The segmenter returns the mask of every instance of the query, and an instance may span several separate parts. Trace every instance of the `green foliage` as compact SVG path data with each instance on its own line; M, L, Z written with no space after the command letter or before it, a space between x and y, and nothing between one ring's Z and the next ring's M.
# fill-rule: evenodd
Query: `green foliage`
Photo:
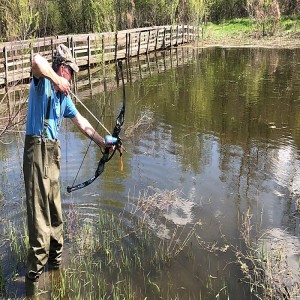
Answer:
M281 24L283 30L292 32L295 31L295 32L300 30L300 24L299 19L291 19L283 18Z
M159 25L164 25L169 23L170 21L170 14L166 7L168 7L165 1L161 0L137 0L136 2L135 0L136 14L135 19L136 27L150 26Z
M112 31L116 30L115 19L116 21L115 9L114 4L114 0L90 0L90 5L91 9L90 13L91 17L90 21L91 25L91 28L93 32L99 32Z
M246 11L246 0L207 0L206 3L210 12L210 20L216 22L220 22L225 19L229 19L239 17L243 17L247 16Z
M48 36L54 33L58 34L62 31L61 24L61 17L60 10L57 9L57 3L53 1L47 0L36 0L36 7L38 7L39 15L39 26L37 29L37 36Z
M7 37L11 40L22 39L26 39L31 36L35 33L38 27L39 13L31 0L13 0L9 1L5 0L0 0L0 11L3 28L2 30L6 37Z
M80 33L112 31L149 26L177 24L186 24L199 25L203 23L212 22L220 24L225 20L248 17L252 18L257 24L255 31L261 35L267 35L274 34L279 28L279 21L282 14L289 14L295 17L300 11L300 0L200 0L19 0L0 0L0 40L11 40L32 38L36 36L41 37L50 35ZM293 28L292 24L286 24L286 28Z
M81 0L58 0L58 7L60 7L61 19L60 17L62 27L64 32L71 33L77 33L81 32L81 28L83 23L82 8L82 4L83 4Z

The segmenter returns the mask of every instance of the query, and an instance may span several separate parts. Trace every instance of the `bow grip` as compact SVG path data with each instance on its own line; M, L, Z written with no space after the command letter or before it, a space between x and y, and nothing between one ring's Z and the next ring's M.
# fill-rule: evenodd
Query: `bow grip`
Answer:
M106 135L105 138L105 144L110 145L115 145L117 142L118 140L119 139L111 135Z

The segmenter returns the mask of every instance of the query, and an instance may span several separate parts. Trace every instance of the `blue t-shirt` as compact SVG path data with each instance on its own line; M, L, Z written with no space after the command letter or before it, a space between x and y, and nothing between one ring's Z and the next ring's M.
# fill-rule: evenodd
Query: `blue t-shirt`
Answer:
M30 87L28 106L26 130L26 135L42 136L47 109L49 96L51 95L51 101L49 118L48 122L48 126L46 128L46 137L53 140L57 139L58 131L62 121L62 117L68 118L72 118L76 116L78 112L76 108L69 95L66 96L60 92L56 93L53 85L48 79L44 78L37 79L33 78Z

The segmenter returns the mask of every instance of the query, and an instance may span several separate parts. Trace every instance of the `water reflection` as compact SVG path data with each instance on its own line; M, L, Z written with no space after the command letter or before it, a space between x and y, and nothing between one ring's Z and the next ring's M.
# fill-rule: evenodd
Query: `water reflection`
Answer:
M268 228L284 228L290 236L300 236L299 215L296 211L296 201L299 197L299 181L300 118L299 50L259 49L231 49L213 48L209 49L171 50L131 62L126 65L127 82L126 88L127 100L125 123L130 124L136 122L140 113L147 109L153 113L153 126L135 137L124 136L124 144L128 152L124 156L124 171L120 172L119 161L116 157L108 164L102 177L87 188L68 195L64 189L74 178L80 164L80 157L84 155L88 142L69 123L65 123L60 137L63 151L62 185L64 210L68 211L70 205L77 205L82 211L86 218L92 218L98 214L100 208L118 213L126 209L129 215L140 193L152 187L161 191L179 191L185 201L181 199L162 213L160 223L154 224L150 217L148 222L161 238L170 238L173 227L199 222L202 226L197 233L204 242L224 244L223 236L235 245L240 237L239 227L242 215L250 208L254 223L261 232ZM226 264L234 258L227 253L212 258L196 247L193 262L179 261L172 267L172 272L182 274L181 279L169 274L169 278L175 286L186 285L192 295L199 295L199 289L205 290L206 281L201 282L201 278L214 274L227 279L231 286L231 299L240 299L245 293L236 282L237 273ZM77 83L77 94L94 113L112 128L121 104L121 88L116 88L108 79L104 81L101 72L94 72ZM21 184L21 176L12 163L16 153L15 144L1 145L1 193L8 203L12 198L11 182ZM93 174L101 154L92 144L82 167L78 180L85 180ZM0 206L3 219L11 205ZM86 112L78 106L82 114L90 119ZM228 278L228 269L233 275L233 279ZM10 216L12 220L17 217L11 211Z

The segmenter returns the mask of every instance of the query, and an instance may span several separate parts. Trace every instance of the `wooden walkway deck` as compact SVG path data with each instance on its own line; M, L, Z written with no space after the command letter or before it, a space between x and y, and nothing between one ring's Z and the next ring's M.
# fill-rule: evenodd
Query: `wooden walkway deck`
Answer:
M0 88L8 87L19 82L28 82L30 78L31 64L32 58L35 53L40 53L47 58L50 63L52 59L55 48L58 44L63 43L69 46L78 65L85 68L97 64L103 64L121 59L137 56L148 53L153 51L162 50L194 41L198 38L198 28L187 25L180 25L174 26L170 25L119 31L94 34L84 34L61 36L42 38L31 40L4 43L0 44L1 51L0 54Z

